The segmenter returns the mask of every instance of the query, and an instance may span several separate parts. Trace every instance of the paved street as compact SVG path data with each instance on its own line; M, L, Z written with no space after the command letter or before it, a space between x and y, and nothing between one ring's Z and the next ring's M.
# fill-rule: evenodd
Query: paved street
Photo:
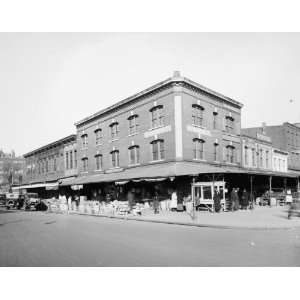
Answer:
M40 212L12 212L0 211L0 266L121 266L300 266L300 229L269 230L227 229L200 228L194 227L112 219L98 217L52 214Z

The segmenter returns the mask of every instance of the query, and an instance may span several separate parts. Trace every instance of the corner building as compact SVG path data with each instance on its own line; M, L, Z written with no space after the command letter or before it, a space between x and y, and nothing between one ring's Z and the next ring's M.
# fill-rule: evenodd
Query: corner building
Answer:
M175 72L174 76L76 123L77 133L78 163L78 178L71 184L94 184L95 189L98 183L148 179L152 180L159 179L174 182L179 184L185 181L190 185L186 188L190 190L191 176L198 176L202 174L225 173L221 167L227 167L226 172L240 167L241 155L240 137L242 104L192 81Z

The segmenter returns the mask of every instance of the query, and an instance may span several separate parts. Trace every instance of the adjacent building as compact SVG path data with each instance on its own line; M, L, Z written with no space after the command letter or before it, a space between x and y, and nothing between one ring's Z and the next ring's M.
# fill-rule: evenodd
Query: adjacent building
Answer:
M249 134L258 134L264 131L272 140L273 146L281 150L288 152L288 169L298 171L300 171L300 128L298 124L293 124L286 122L281 125L271 126L266 126L264 123L262 127L257 127L242 129Z
M58 187L60 180L77 175L77 158L76 135L73 134L44 146L30 152L24 155L25 161L25 166L24 183L23 188L33 191L36 189L39 193L47 194L47 190L58 190Z

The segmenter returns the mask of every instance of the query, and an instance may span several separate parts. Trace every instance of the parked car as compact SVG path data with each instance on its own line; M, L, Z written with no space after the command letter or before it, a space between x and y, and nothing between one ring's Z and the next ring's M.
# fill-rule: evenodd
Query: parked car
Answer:
M38 194L36 193L27 193L25 196L25 210L33 210L31 209L37 210L38 205L40 204L40 200Z
M17 208L18 206L20 194L18 193L7 193L5 194L6 200L5 205L7 210L14 208Z
M6 195L4 194L0 194L0 206L5 206L6 202Z

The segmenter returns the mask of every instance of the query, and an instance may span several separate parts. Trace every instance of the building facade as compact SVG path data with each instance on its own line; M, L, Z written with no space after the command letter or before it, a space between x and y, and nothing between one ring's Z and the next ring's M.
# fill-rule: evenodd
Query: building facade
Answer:
M285 151L278 149L274 149L276 148L272 149L272 167L273 171L278 172L282 172L284 173L288 171L288 161L289 153Z
M28 184L27 185L39 183L41 184L46 183L57 183L58 180L67 177L72 176L77 174L76 143L76 135L71 135L69 136L39 148L24 155L25 161L25 165L24 184Z
M264 125L260 127L242 129L249 134L255 134L264 131L267 135L271 137L272 141L274 147L282 150L288 152L288 169L293 170L300 171L300 128L297 124L293 124L286 122L281 125L273 126L268 126Z
M103 173L121 172L128 169L163 163L183 161L213 165L226 165L234 167L240 166L241 159L240 155L241 151L240 139L241 115L242 104L238 102L206 88L186 78L182 77L175 71L174 76L91 116L76 123L77 133L78 168L80 176L92 176ZM199 164L199 172L202 168Z
M22 157L18 157L16 156L14 150L10 153L4 153L1 149L0 151L0 190L8 190L10 186L22 184L23 180L23 172L25 163L25 159Z

